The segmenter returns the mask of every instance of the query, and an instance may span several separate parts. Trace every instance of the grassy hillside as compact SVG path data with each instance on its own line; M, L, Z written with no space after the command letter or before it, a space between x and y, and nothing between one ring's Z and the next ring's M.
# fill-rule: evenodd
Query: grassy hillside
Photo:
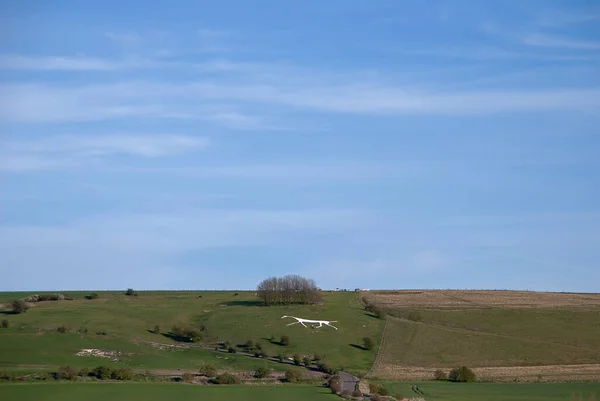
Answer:
M256 401L285 400L294 401L317 400L332 400L340 399L325 388L306 386L198 386L178 384L154 383L53 383L49 384L8 384L0 385L0 394L7 400L25 400L58 401L83 400L90 401L123 400L135 401L139 400L148 401L162 401L166 399L189 400L239 400Z
M249 339L260 342L270 356L281 352L290 356L296 353L303 355L322 354L330 365L351 370L368 370L374 360L376 351L365 351L352 346L365 336L379 338L383 327L383 322L365 314L355 293L324 294L324 304L315 306L262 307L252 292L239 292L238 297L232 292L140 292L137 297L105 292L96 300L84 300L85 293L65 293L75 299L71 301L53 301L34 303L29 311L20 315L6 314L0 318L9 320L9 329L0 329L0 364L11 367L18 364L92 366L110 362L103 358L75 356L81 349L92 348L119 352L117 364L138 368L198 368L205 360L223 368L251 369L269 362L259 359L219 353L194 347L178 348L160 346L178 344L164 334L176 323L204 330L203 345L211 345L228 340L233 344L242 344ZM297 325L286 327L291 320L281 320L282 314L317 319L338 320L339 332L327 327L319 329L307 328ZM269 342L272 335L277 340L283 335L290 336L290 346L282 346ZM11 299L31 294L27 293L14 294L2 293L0 299L7 307ZM63 335L55 330L63 324L71 330ZM162 334L150 333L156 324L160 326ZM88 329L88 334L76 333L82 328ZM108 335L96 335L103 330Z

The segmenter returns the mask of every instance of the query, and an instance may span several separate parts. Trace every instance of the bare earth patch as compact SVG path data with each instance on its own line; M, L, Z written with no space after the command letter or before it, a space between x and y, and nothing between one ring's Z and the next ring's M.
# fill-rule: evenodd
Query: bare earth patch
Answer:
M516 291L468 290L430 290L412 291L373 291L363 294L364 298L382 306L395 307L455 308L478 308L493 307L516 308L557 307L600 307L600 293L560 293Z
M130 353L125 353L118 351L105 350L95 349L83 349L75 354L77 356L90 356L104 358L111 359L111 361L115 362L119 361L119 356L124 355L133 355Z

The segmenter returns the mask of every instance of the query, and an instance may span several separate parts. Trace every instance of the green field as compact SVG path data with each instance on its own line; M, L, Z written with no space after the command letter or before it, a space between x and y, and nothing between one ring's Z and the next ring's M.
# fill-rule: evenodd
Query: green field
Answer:
M498 315L505 315L507 311L487 311L485 316L481 316L481 312L462 311L461 315L477 314L482 320L473 319L474 325L486 325L486 330L464 329L446 325L430 323L428 319L421 322L415 322L390 318L386 331L385 349L382 350L384 363L413 366L451 367L459 365L478 366L517 366L597 363L600 359L600 347L597 340L600 336L600 324L581 330L572 329L563 333L563 337L557 337L556 333L547 334L553 326L560 331L559 320L568 314L575 314L571 311L558 314L554 311L549 311L545 318L553 322L545 324L538 320L540 327L536 333L525 325L511 330L504 327L503 319L498 319ZM543 311L524 311L516 321L527 320L530 314L543 315ZM598 334L597 338L591 338L589 334ZM449 315L454 312L442 312ZM448 322L455 323L449 317Z
M575 400L579 400L579 395L583 396L582 401L595 400L599 398L589 398L593 395L600 396L600 384L596 383L533 383L529 384L493 383L468 383L468 384L440 382L402 383L385 383L391 394L411 398L419 396L410 389L413 384L418 384L418 388L423 392L427 401L570 401L572 395L576 396Z
M384 306L386 311L390 314L374 372L376 376L394 378L393 370L400 366L448 368L463 365L474 367L492 367L599 364L600 360L600 310L597 294L587 294L518 293L507 291L474 292L462 291L393 291L389 292L370 293L368 297ZM599 375L599 369L589 375Z
M284 369L279 364L260 359L221 353L199 348L177 349L158 349L157 344L177 344L173 340L163 335L148 332L158 324L164 334L176 323L198 328L205 327L203 345L214 347L216 343L228 340L233 344L243 344L249 339L260 343L269 355L285 354L291 356L295 353L303 355L322 354L329 365L356 371L369 369L375 358L376 350L366 351L350 345L359 343L364 336L379 338L383 329L383 322L365 314L355 293L324 293L324 304L314 306L260 306L253 292L239 292L238 297L232 292L140 292L138 297L102 292L97 300L86 300L83 293L64 293L76 299L69 301L53 301L34 303L29 311L19 315L5 314L0 318L9 320L9 329L0 329L0 366L11 367L18 365L70 365L79 367L103 364L123 365L138 369L155 368L182 368L197 369L207 360L219 367L238 370L252 370L265 364L271 364L274 369ZM293 315L317 319L338 320L339 332L327 327L319 329L307 328L297 325L285 327L291 320L282 320L281 315ZM115 363L103 358L75 356L78 351L90 348L119 351L119 361ZM7 305L10 300L23 297L32 293L1 293L0 302ZM283 346L269 342L272 335L277 341L283 335L290 336L290 346ZM71 331L62 334L55 331L60 324L69 327ZM79 328L88 328L87 334L76 333ZM104 329L108 335L94 334Z
M326 388L305 386L199 386L179 384L133 383L51 383L47 384L8 384L0 385L0 399L7 401L34 400L39 401L68 401L72 400L103 401L111 400L118 401L124 400L129 401L162 401L166 399L172 399L180 401L193 400L222 401L229 400L260 401L281 400L294 401L321 400L325 401L339 399Z

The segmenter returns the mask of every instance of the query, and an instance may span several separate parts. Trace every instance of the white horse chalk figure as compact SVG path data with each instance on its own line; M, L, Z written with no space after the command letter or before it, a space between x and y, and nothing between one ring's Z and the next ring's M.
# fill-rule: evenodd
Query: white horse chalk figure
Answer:
M292 316L288 316L286 315L281 317L283 318L281 319L290 317L291 318L296 319L296 321L286 325L286 326L290 326L298 323L305 327L309 327L304 324L306 323L316 325L312 327L320 328L324 325L334 328L335 330L339 329L331 324L333 322L338 322L336 321L314 320L300 318Z

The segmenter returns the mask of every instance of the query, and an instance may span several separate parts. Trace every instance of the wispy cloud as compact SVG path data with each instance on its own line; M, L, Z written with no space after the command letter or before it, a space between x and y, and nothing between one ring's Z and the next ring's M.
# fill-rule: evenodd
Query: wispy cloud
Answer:
M590 56L566 54L545 54L533 53L526 51L510 51L495 47L476 47L474 48L448 48L428 50L423 50L413 51L408 54L447 59L488 60L516 60L520 59L529 60L552 61L579 61L592 59Z
M593 22L599 20L600 20L600 10L596 9L587 11L562 10L555 10L546 12L539 16L534 23L539 26L554 28Z
M140 157L152 158L169 156L203 149L209 145L209 141L205 138L180 135L148 135L113 134L98 136L70 135L57 136L36 140L17 140L0 142L1 153L0 154L0 170L7 172L20 172L68 169L96 163L98 158L121 154Z
M42 56L20 55L9 54L7 55L0 55L0 69L11 70L59 71L118 71L132 69L159 68L170 66L166 63L162 63L148 59L137 58L121 59L111 59L95 58L83 56L68 57L64 56Z
M113 84L82 86L68 86L29 84L0 85L0 121L38 123L80 121L98 121L119 119L124 117L210 119L239 122L245 119L235 114L225 114L214 105L225 103L230 110L256 108L262 105L271 105L270 112L281 112L282 108L342 113L400 115L404 114L445 115L463 115L534 111L587 111L600 109L600 88L573 89L460 91L448 92L422 91L373 84L369 85L347 84L338 85L316 84L299 87L292 84L237 85L197 82L170 84L151 82L128 82ZM250 119L251 124L257 123Z
M121 45L130 46L141 44L142 40L141 36L135 33L122 33L108 32L104 34L107 38Z
M600 41L589 41L566 38L542 34L531 34L523 37L523 43L530 46L545 47L551 47L582 50L595 50L600 49Z
M11 141L3 144L3 149L9 152L58 153L72 153L87 156L102 156L114 154L126 154L145 157L155 157L173 155L205 148L209 145L209 140L205 138L182 135L167 134L163 135L153 135L109 134L111 135L68 135L51 137L32 141Z

